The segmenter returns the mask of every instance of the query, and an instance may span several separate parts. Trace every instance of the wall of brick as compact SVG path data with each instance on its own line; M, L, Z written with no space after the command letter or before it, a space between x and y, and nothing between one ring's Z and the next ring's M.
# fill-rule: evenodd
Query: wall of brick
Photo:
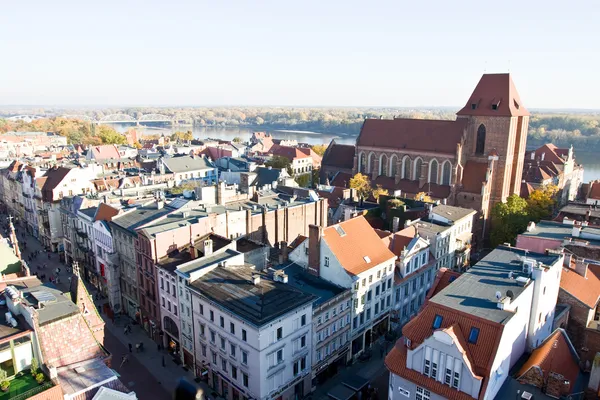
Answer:
M582 362L592 361L596 353L600 351L600 332L593 331L587 328L588 321L593 318L593 311L562 289L559 292L557 303L568 304L571 308L569 313L569 317L566 329L573 344ZM584 347L589 350L584 351Z
M56 385L47 390L44 391L28 398L30 400L63 400L64 398L63 392L61 387L60 385Z

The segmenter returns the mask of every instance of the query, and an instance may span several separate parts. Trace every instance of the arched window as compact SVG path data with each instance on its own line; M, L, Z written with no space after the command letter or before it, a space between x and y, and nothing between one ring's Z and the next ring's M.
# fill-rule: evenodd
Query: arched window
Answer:
M450 162L449 161L445 161L442 166L442 170L441 183L443 185L450 185L451 179L451 172L452 166Z
M380 158L379 171L379 175L383 175L386 176L388 172L388 157L384 154L382 154Z
M420 157L416 159L414 163L414 169L413 180L419 180L421 176L422 168L422 160Z
M409 156L405 156L402 161L402 173L401 178L404 179L410 179L410 167L411 161Z
M433 159L435 160L431 160L429 167L429 182L437 184L438 182L438 164L437 160Z
M475 150L476 154L484 154L485 147L486 133L486 129L485 127L482 123L477 130L476 151Z
M375 170L375 162L376 156L373 154L375 153L370 153L369 156L369 167L368 171L370 174L374 172Z
M359 171L357 172L366 173L367 171L367 161L366 157L364 153L360 153L359 158L359 163L358 167Z
M397 174L397 166L398 160L396 155L393 155L390 159L390 175L388 176L395 178Z

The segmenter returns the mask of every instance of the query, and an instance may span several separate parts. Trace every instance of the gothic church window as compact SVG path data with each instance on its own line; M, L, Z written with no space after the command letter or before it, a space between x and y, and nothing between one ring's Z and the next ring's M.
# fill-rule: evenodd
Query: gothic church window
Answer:
M429 182L432 183L438 183L438 163L435 159L430 162L429 175Z
M390 160L390 177L395 177L397 173L397 163L398 161L396 156L394 155L393 155Z
M445 161L442 166L442 171L441 184L444 185L450 185L451 177L451 164L449 161Z
M477 130L476 151L475 150L476 154L484 154L486 135L486 129L485 127L482 123Z
M422 168L422 160L421 158L417 158L414 163L414 171L413 180L419 180L421 176Z
M388 172L388 157L384 154L383 154L380 159L379 174L380 175L386 176Z

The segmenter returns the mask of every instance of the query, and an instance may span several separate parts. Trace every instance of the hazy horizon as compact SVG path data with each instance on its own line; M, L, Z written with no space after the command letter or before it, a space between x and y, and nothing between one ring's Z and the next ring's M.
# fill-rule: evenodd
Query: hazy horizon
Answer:
M483 73L510 72L525 106L531 109L600 110L600 79L596 79L600 57L598 50L600 3L588 1L585 5L511 0L499 3L433 1L429 3L384 1L368 2L330 0L326 2L309 0L300 3L265 0L259 2L175 0L171 2L108 0L96 3L61 0L49 2L36 0L4 4L0 18L0 52L4 59L0 64L0 104L35 107L222 107L226 106L420 108L462 108Z

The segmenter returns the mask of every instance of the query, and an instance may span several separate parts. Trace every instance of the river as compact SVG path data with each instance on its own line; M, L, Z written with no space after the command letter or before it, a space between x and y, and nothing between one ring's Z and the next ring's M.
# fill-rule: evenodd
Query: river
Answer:
M260 129L240 128L191 127L189 126L179 126L164 128L159 128L142 126L138 126L134 128L145 134L162 134L169 135L175 131L185 131L191 128L195 138L202 139L210 138L226 140L231 140L238 136L245 141L249 140L252 132ZM272 130L266 130L276 138L287 139L295 139L301 142L312 144L323 144L327 145L332 139L336 139L336 142L346 144L355 144L356 136L350 135L300 131ZM597 152L587 152L575 151L576 162L584 165L584 182L600 179L600 159ZM133 127L130 125L112 125L119 131L123 132Z

